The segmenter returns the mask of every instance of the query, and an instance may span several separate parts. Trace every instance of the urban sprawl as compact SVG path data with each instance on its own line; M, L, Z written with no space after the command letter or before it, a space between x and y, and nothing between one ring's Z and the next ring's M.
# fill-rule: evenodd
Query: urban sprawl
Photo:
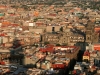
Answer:
M0 0L0 75L100 75L100 1L98 0Z

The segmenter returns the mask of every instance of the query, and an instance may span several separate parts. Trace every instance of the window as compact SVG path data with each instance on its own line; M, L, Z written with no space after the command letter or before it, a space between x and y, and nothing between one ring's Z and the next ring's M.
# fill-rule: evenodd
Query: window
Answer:
M87 40L90 40L90 37L88 35Z
M54 32L55 31L55 27L52 27L52 32Z

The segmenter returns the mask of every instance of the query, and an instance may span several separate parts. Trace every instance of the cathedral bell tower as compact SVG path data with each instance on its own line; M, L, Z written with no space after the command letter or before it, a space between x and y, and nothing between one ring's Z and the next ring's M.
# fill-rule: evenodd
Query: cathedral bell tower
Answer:
M94 33L94 24L95 26L94 22L93 22L89 20L87 23L86 32L86 42L89 43L93 43L93 39L94 35L93 37Z

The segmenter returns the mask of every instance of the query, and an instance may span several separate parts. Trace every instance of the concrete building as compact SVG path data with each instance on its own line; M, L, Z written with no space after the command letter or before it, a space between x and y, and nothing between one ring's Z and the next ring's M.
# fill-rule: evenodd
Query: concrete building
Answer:
M24 62L24 65L28 65L31 64L35 65L36 63L39 59L38 58L34 56L35 57L31 57L25 56L24 60L23 64Z

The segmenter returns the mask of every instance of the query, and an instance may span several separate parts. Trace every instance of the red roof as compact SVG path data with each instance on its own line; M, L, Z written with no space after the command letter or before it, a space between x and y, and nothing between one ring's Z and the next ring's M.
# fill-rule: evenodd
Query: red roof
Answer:
M100 44L95 44L94 46L94 50L100 50Z
M25 30L29 30L29 27L27 26L22 26L22 29Z
M4 20L3 16L2 18L1 16L0 20Z
M3 43L2 46L5 47L5 43Z
M20 26L17 24L11 24L11 26Z
M15 14L10 14L10 16L15 16Z
M73 74L76 74L77 73L76 70L73 70Z
M84 56L90 56L90 53L87 51L85 51L84 54Z
M95 31L96 31L100 30L100 27L95 27Z
M55 69L62 69L66 67L66 65L64 64L52 64L52 67Z
M56 16L56 14L49 13L51 14L48 15L52 16Z
M8 26L12 23L8 21L7 21L3 21L2 24L2 26Z
M8 34L4 33L1 33L0 36L6 36Z
M37 23L35 24L39 26L45 24L42 22L35 22Z
M97 67L93 66L91 67L94 69Z
M8 7L4 5L0 5L0 9L4 9Z
M76 46L54 46L56 47L67 48L76 48Z
M40 51L45 52L53 52L54 51L53 47L48 47L46 48L40 48Z
M1 65L5 65L5 62L1 61L0 63Z
M48 44L47 46L46 44L46 48L40 48L40 51L45 52L53 52L54 51L53 46L54 48L54 45Z
M45 48L40 48L40 51L45 52L53 52L55 50L53 49L59 47L64 48L74 48L74 53L77 49L78 50L79 47L73 46L56 46L49 44L45 46L47 47Z

